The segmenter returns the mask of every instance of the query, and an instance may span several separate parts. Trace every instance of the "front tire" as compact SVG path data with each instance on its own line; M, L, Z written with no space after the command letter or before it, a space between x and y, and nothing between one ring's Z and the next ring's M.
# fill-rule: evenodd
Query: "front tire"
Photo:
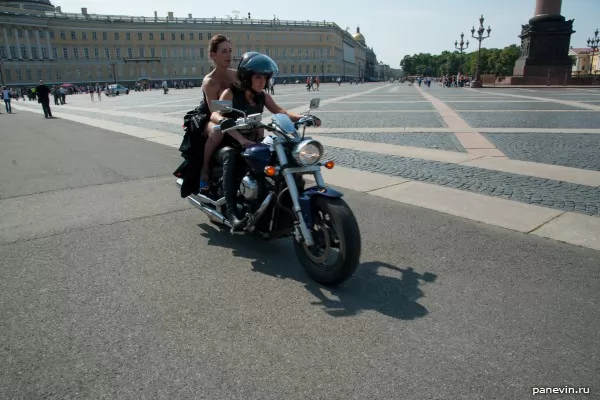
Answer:
M309 248L303 242L299 243L294 239L294 246L297 257L309 276L315 281L326 286L335 286L341 284L352 276L359 265L361 250L361 239L359 227L354 215L345 201L340 199L317 197L314 203L313 221L314 225L312 232L315 244ZM337 257L331 262L327 263L326 258L337 250Z

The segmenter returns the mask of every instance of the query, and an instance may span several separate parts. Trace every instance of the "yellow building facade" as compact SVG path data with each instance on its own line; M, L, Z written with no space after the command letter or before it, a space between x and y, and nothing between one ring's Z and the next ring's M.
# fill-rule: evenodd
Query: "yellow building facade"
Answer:
M221 33L230 38L236 59L249 50L269 54L278 64L280 72L278 81L304 80L308 76L316 76L327 82L341 77L354 78L364 77L367 47L361 34L362 44L348 32L332 22L261 20L246 18L193 18L191 14L186 18L176 18L170 13L165 17L136 17L88 14L86 8L79 14L61 12L60 7L55 8L46 0L31 0L23 6L4 2L0 10L0 71L5 85L34 85L41 79L50 84L106 82L132 83L141 77L156 80L201 80L212 68L208 53L208 42L213 35Z

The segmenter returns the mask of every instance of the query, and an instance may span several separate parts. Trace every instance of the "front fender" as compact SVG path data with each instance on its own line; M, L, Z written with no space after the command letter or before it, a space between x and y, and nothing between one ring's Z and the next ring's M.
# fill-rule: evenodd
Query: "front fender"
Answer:
M332 188L324 187L326 188L320 188L315 186L307 189L302 192L299 197L299 202L304 220L309 230L312 230L313 226L313 199L318 197L337 198L341 198L344 194Z

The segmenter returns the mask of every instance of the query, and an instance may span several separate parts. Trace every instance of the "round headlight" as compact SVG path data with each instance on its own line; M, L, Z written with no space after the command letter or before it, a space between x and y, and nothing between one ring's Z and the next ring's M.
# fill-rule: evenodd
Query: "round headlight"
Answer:
M310 166L315 164L319 162L323 154L323 147L318 141L312 140L308 140L302 142L297 145L292 153L293 157L297 163L303 166Z

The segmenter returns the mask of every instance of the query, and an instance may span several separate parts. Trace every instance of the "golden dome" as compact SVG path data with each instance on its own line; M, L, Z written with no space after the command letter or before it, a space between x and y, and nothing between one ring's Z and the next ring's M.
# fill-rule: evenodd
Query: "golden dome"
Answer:
M365 42L365 37L360 33L360 29L361 28L357 27L357 31L356 32L353 36L354 39L358 42L364 45L366 41Z

